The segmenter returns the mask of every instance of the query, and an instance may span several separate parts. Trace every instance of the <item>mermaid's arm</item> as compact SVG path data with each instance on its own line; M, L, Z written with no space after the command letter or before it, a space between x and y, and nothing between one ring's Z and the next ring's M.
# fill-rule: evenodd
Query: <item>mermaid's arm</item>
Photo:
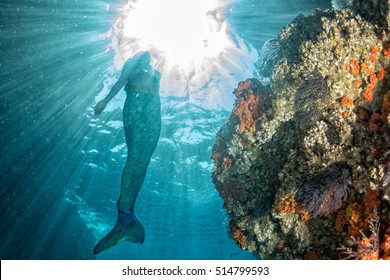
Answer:
M134 67L135 66L133 61L131 60L127 60L122 70L121 74L119 78L115 83L106 97L95 105L95 114L97 115L101 113L105 108L108 103L120 90L125 84L128 80L131 74Z
M125 84L128 80L132 72L135 65L134 64L131 60L128 60L124 65L123 69L119 78L115 84L113 86L108 94L103 100L107 103L116 95Z

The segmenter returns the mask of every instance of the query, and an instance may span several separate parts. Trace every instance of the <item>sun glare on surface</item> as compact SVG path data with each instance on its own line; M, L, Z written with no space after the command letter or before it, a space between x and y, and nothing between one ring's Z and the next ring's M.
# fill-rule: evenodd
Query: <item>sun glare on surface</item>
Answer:
M257 52L248 48L239 37L230 28L226 18L226 13L232 0L130 0L118 9L118 18L108 34L111 39L111 47L115 53L114 62L117 69L121 68L125 60L133 56L140 51L150 51L152 58L152 65L162 73L161 86L162 95L172 95L182 97L188 97L188 101L204 105L214 103L214 105L205 107L229 107L232 101L218 97L219 93L227 89L230 93L239 81L253 74L253 62L257 56ZM207 94L203 91L207 84Z
M215 9L218 8L218 2L211 0L199 0L195 1L181 0L145 0L135 2L127 15L124 27L124 38L138 38L141 49L155 49L173 66L178 65L184 67L194 62L197 62L205 58L214 57L222 52L229 41L226 32L226 23L218 21Z

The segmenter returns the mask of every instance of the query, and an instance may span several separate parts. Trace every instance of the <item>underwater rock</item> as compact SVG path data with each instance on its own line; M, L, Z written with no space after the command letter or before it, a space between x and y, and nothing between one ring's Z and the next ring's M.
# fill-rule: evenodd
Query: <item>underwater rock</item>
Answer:
M367 1L356 0L346 9L327 11L316 11L307 17L300 15L281 31L273 45L279 50L273 54L272 69L270 84L266 86L254 78L241 82L235 91L236 101L233 111L227 122L218 132L212 155L216 168L212 175L214 184L224 200L230 221L230 233L241 248L255 253L262 259L338 259L347 257L342 253L356 249L349 247L351 238L358 242L365 242L379 238L379 244L386 244L390 225L390 115L390 41L388 29L390 0ZM388 258L388 247L382 245L369 257ZM379 234L372 231L372 225L377 216Z
M332 0L331 3L332 3L332 7L337 10L346 9L344 8L350 7L352 6L353 0Z

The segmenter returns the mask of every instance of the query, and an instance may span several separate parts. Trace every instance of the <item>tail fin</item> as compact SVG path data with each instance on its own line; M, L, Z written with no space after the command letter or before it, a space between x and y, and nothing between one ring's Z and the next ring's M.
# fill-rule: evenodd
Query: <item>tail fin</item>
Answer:
M118 211L118 218L116 223L113 229L104 237L98 242L94 249L94 255L115 245L126 241L136 243L143 243L145 238L145 232L144 228L141 223L133 213L126 213L122 211Z

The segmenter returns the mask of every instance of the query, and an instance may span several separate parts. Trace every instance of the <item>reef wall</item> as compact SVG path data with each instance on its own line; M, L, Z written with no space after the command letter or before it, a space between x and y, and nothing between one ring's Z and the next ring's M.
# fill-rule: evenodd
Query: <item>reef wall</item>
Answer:
M214 183L224 201L230 220L230 234L243 249L253 252L263 259L390 259L390 84L389 69L390 63L389 0L353 0L351 5L344 9L328 11L315 11L309 16L300 15L281 31L277 39L272 42L272 65L268 64L270 82L267 86L255 79L249 79L240 83L233 93L236 97L234 109L227 122L218 132L212 155L216 168L212 175Z

